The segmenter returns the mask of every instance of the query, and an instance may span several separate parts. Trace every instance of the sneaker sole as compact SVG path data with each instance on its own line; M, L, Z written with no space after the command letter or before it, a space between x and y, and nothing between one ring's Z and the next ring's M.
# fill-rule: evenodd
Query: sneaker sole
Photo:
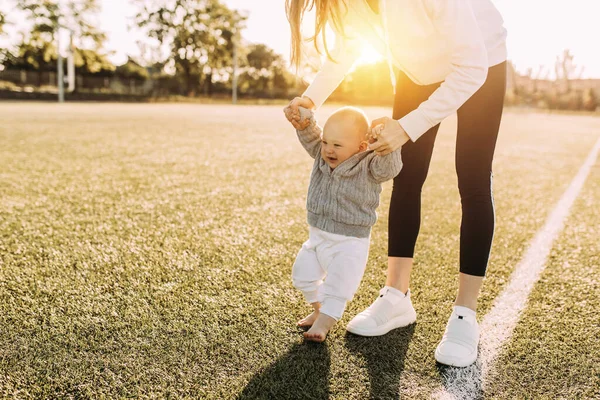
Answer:
M374 329L370 330L366 329L362 329L355 327L347 326L347 331L351 333L356 335L370 337L377 336L381 336L386 334L392 330L398 328L405 327L415 322L416 322L416 313L413 309L413 312L409 314L396 317L392 319L386 323Z
M469 358L460 359L456 357L445 356L440 353L436 347L435 358L438 363L453 367L458 367L462 368L467 367L473 364L477 359L477 352L475 352L467 357Z

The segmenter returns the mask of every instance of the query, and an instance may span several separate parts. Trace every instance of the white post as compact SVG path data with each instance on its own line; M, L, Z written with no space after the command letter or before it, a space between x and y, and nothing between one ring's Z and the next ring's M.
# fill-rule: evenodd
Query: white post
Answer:
M75 72L74 57L73 34L72 30L70 33L70 41L68 57L67 64L67 70L68 92L71 93L75 90Z
M61 25L61 13L62 9L61 6L62 0L58 0L57 7L58 16L57 14L56 37L58 58L57 63L57 73L58 99L59 103L64 103L64 78L63 63L63 59L61 51L60 31Z
M233 36L233 65L232 88L232 103L235 104L237 103L237 69L238 65L237 58L237 31Z
M60 27L57 27L57 41L58 63L58 77L57 81L58 87L58 99L59 103L64 103L64 79L63 64L63 60L62 55L60 49Z

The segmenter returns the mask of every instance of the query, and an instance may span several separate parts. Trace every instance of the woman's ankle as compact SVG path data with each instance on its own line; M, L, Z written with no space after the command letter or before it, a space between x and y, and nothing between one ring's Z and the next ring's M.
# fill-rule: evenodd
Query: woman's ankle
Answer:
M405 294L408 292L410 281L410 276L413 264L413 259L405 257L388 257L388 267L387 272L386 285L394 288Z
M459 306L466 307L474 311L477 311L477 306L479 294L484 278L479 276L474 276L462 273L459 273L459 287L456 299L454 305Z

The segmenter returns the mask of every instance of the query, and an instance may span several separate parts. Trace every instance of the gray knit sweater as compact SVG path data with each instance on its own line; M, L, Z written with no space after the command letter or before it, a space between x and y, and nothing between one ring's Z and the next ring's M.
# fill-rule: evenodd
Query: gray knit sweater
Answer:
M372 151L365 151L354 155L343 162L332 170L326 162L321 158L321 137L322 129L317 123L312 112L300 107L301 119L310 118L310 124L306 129L297 131L298 138L310 156L315 159L311 175L307 198L307 218L308 224L324 231L337 234L362 238L369 237L371 229L377 218L376 209L379 204L379 199L382 188L381 183L395 177L402 169L401 150L399 149L385 156L378 156Z

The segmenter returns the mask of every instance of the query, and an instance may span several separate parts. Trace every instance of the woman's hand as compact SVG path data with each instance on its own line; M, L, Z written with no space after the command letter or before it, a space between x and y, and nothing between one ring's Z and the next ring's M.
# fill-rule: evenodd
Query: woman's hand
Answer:
M297 130L304 130L309 125L310 121L309 120L303 121L302 125L300 122L301 117L300 116L299 107L303 107L310 110L314 109L314 103L310 98L306 97L296 97L283 110L286 117Z
M369 149L374 150L377 155L384 156L398 149L411 139L396 119L394 120L388 117L382 117L372 121L371 128L371 134L376 140L369 145ZM383 128L377 126L383 124Z

